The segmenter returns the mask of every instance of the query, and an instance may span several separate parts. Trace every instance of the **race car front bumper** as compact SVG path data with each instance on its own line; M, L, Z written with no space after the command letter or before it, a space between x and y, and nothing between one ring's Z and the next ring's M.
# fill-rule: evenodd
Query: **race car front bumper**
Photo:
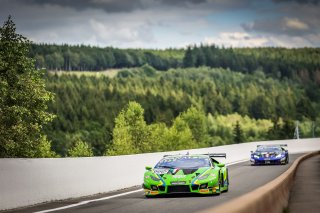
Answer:
M276 165L285 164L286 160L286 157L281 157L283 158L258 158L260 159L256 158L251 158L250 160L252 164L257 165Z

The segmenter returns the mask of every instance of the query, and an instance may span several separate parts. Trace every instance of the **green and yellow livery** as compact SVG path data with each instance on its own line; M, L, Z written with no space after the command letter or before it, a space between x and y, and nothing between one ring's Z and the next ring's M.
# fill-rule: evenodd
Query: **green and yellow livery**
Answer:
M143 187L145 191L145 195L148 197L164 194L183 193L213 194L220 194L221 192L228 191L229 185L228 169L224 164L219 162L214 158L221 157L226 157L226 153L212 153L214 154L180 155L169 155L165 156L156 164L154 168L147 166L144 176L144 180Z

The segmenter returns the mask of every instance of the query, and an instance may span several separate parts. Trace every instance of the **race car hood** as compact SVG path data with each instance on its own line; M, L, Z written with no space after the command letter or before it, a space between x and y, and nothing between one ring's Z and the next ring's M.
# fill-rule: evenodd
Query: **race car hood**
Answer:
M209 167L202 167L197 169L191 168L176 169L156 168L154 169L154 173L161 177L161 178L164 182L168 182L173 183L176 181L177 183L181 181L183 181L187 184L192 182L192 180L209 169Z
M272 151L274 152L262 151L257 151L253 154L256 155L257 155L261 157L272 157L276 156L280 154L282 154L282 152L276 152Z

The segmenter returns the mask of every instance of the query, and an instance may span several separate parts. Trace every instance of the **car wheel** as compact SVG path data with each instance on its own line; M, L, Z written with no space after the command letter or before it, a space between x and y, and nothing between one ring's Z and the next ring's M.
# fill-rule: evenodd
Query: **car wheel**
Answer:
M222 174L220 175L221 179L221 186L224 187L224 182L225 184L224 178L224 174Z
M226 177L227 183L227 190L226 188L225 192L228 192L229 184L230 186L229 179L228 170L227 173L226 172L227 176L227 179Z
M220 191L215 193L216 195L220 195L221 193L221 176L219 173L219 179L218 180L219 186L218 190Z
M222 191L223 183L224 182L223 179L223 174L220 174L219 183L219 193L218 194L220 195Z

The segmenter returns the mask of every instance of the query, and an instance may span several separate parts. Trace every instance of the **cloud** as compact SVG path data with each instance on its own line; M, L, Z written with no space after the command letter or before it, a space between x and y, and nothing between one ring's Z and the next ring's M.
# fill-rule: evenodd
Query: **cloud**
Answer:
M319 38L320 30L319 26L320 24L319 19L320 21L320 3L319 5L320 0L308 0L304 1L296 0L272 0L276 3L272 12L275 14L272 19L270 15L268 16L262 16L250 22L245 23L241 25L243 29L247 32L252 34L269 36L272 40L273 43L278 44L292 46L294 46L286 41L295 42L297 46L320 46Z
M204 43L209 44L215 44L220 46L235 47L249 47L266 46L271 46L269 45L268 45L268 41L266 38L258 36L253 36L247 33L241 32L223 32L218 35L218 37L207 37L204 39Z
M86 0L14 0L12 1L16 1L30 5L29 4L44 6L47 5L65 7L71 8L77 10L95 9L99 9L103 10L107 12L129 12L138 9L142 9L143 7L141 0Z
M284 44L286 39L299 45L303 44L307 45L320 46L319 33L320 8L316 1L308 1L307 5L299 1L273 0L258 1L250 0L149 0L1 0L0 19L5 20L10 13L17 26L18 32L37 42L85 44L104 46L151 48L179 47L202 42L204 38L209 42L213 39L222 44L236 46L250 45L248 46ZM229 32L231 28L234 32Z
M308 30L309 28L308 24L305 23L296 18L289 18L285 17L283 20L283 24L284 28L290 29L293 30Z
M320 2L320 0L273 0L274 2L279 3L284 3L293 2L301 4L309 4L318 5Z
M55 6L66 7L81 11L88 9L94 9L103 10L108 13L127 12L131 12L137 10L153 9L160 8L179 9L208 10L227 10L243 8L247 8L254 0L244 0L240 1L236 0L223 0L225 1L217 0L12 0L11 3L14 2L21 4L30 5L46 6L47 5Z
M205 0L159 0L159 2L160 2L167 5L185 6L192 5L197 5L207 3L207 1Z
M133 25L129 27L123 23L118 23L117 26L116 26L111 23L106 23L95 19L91 19L90 21L90 25L93 31L92 33L101 41L103 42L107 42L111 40L116 43L127 42L125 43L132 42L142 41L145 42L150 42L154 41L154 36L151 29L150 29L148 25L139 24Z
M310 34L311 30L308 24L296 18L295 18L284 17L279 19L279 18L263 20L255 20L254 22L250 23L242 24L243 29L250 32L254 31L257 32L261 32L269 34L281 34L295 36L299 35Z
M218 0L156 0L156 2L161 3L161 5L173 7L200 9L207 9L219 11L231 10L234 9L247 8L252 4L253 0L241 0L243 1L235 0L222 0L224 1Z
M287 47L291 48L298 47L308 47L313 46L313 42L320 41L320 34L312 38L307 38L295 36L280 35L276 36L272 35L260 35L250 34L243 32L224 32L215 37L207 37L203 40L205 44L213 44L221 46L230 47Z

